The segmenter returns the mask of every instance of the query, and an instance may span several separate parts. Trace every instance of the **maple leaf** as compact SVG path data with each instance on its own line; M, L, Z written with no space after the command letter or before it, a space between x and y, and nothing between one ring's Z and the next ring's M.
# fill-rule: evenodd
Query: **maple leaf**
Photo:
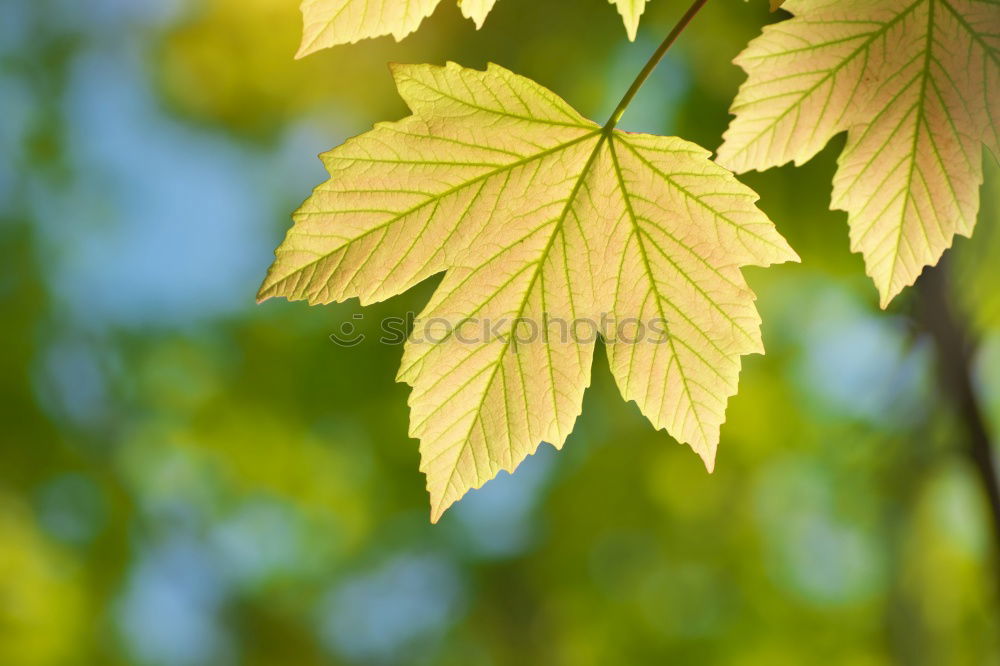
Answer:
M302 40L296 57L300 58L319 50L341 44L354 43L363 39L391 35L398 41L415 31L423 20L433 12L440 0L319 0L303 0L301 7L304 22ZM478 19L477 28L488 9L481 0L470 0L468 6L473 7Z
M322 49L341 44L352 43L369 38L392 35L397 41L416 31L423 19L431 15L441 0L303 0L301 7L304 19L303 38L296 57L301 57ZM648 0L608 0L616 5L625 25L629 39L634 41L640 17ZM463 16L473 20L477 29L481 27L496 0L457 0Z
M745 265L766 265L798 258L755 204L757 196L709 158L709 152L682 139L608 130L586 120L554 93L495 64L482 71L447 65L393 65L396 85L413 114L397 122L383 123L322 156L331 177L301 206L261 288L259 299L277 296L323 303L357 297L365 304L390 297L443 270L444 278L414 325L397 379L411 384L411 435L420 440L421 463L431 498L433 520L469 489L478 487L502 469L511 471L544 440L561 447L580 412L598 329L605 335L611 370L625 398L634 401L656 427L691 445L711 470L728 397L736 392L741 355L763 352L754 297L739 269ZM617 325L627 320L650 327L648 336ZM658 322L663 336L651 334Z
M885 307L906 286L912 285L925 266L935 264L957 235L970 236L979 208L983 144L1000 156L997 116L1000 105L1000 1L991 0L790 0L784 5L795 17L768 27L735 61L749 74L731 109L735 116L717 156L719 163L739 172L808 161L838 132L848 131L847 143L839 159L831 206L848 212L852 250L861 253Z
M644 12L647 0L609 0L610 3L616 5L617 9L623 20L629 40L633 42L636 36L641 14Z

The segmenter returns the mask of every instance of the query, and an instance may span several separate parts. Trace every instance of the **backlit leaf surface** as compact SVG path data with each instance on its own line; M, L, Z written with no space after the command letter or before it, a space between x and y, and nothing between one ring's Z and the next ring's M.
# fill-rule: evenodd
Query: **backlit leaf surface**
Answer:
M636 36L640 17L644 10L647 0L609 0L611 3L616 5L618 11L622 18L629 39L634 40Z
M861 253L885 307L903 288L913 283L926 265L935 265L956 234L970 236L979 206L983 144L1000 156L1000 2L996 0L789 0L783 5L795 18L767 27L735 61L749 74L733 105L734 119L719 150L718 162L738 172L808 161L839 131L849 133L834 182L832 206L848 212L852 250Z
M415 31L423 20L432 14L441 0L303 0L301 7L304 19L303 38L297 57L301 57L321 49L390 34L398 41ZM640 17L644 10L647 0L609 0L618 10L622 17L629 39L634 41ZM457 0L463 16L472 20L478 30L497 0Z
M693 447L711 470L728 398L736 392L742 354L763 352L757 308L739 267L795 260L795 254L755 205L756 195L709 159L709 152L683 139L601 130L549 90L493 64L485 72L450 64L394 66L397 87L413 113L399 122L383 123L322 156L332 178L316 189L300 210L260 290L260 299L279 296L317 304L357 297L366 304L396 295L434 274L446 274L413 328L397 378L411 385L411 435L418 438L434 519L468 490L515 466L545 441L561 447L580 412L584 390L589 384L596 328L605 335L611 369L624 397L635 402L654 425ZM664 333L637 334L639 322Z

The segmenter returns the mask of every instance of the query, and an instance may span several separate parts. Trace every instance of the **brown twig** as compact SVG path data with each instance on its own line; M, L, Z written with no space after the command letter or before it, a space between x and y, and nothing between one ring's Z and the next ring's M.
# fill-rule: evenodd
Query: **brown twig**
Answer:
M968 438L967 452L979 478L988 503L994 538L994 553L1000 553L1000 484L996 459L987 422L974 387L971 372L973 341L962 320L953 308L948 255L937 266L926 270L917 284L919 317L922 326L930 335L934 344L943 391L952 401ZM998 575L1000 580L1000 557L997 557Z

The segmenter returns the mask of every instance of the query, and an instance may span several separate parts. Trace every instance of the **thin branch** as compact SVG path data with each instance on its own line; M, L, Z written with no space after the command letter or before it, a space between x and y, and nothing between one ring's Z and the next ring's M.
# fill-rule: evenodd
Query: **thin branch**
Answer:
M968 438L967 452L979 478L988 503L994 538L994 552L1000 555L1000 483L996 458L987 423L972 381L972 340L961 319L952 308L948 258L946 255L938 265L925 271L918 283L920 322L933 340L936 352L939 375L944 389L952 401ZM1000 566L996 574L1000 584Z

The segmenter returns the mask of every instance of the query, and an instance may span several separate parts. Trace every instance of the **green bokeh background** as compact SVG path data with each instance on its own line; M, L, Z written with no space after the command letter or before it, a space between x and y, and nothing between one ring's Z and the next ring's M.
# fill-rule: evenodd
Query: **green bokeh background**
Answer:
M605 0L500 0L480 32L446 0L418 32L399 44L384 38L293 60L301 23L295 0L0 0L0 285L4 341L0 359L0 662L2 666L416 664L724 664L738 666L1000 663L1000 605L995 544L982 491L966 456L966 437L935 377L934 348L915 321L912 289L883 313L859 257L849 252L845 216L827 210L839 139L808 165L744 177L804 262L747 272L762 311L767 355L746 358L739 395L731 401L715 474L619 398L600 349L582 417L562 452L545 445L512 476L502 474L430 526L416 443L407 437L406 387L393 382L402 348L378 344L379 319L421 309L434 284L371 307L252 301L293 209L325 175L315 154L406 110L394 92L385 62L497 62L554 90L589 117L603 121L654 47L687 5L680 0L651 0L634 44ZM742 73L729 62L772 16L763 0L714 0L698 17L644 87L621 124L624 129L674 134L717 147ZM1000 177L991 157L977 236L958 240L951 257L956 307L977 341L973 378L994 432L1000 419ZM369 337L355 348L338 347L328 337L348 321Z

